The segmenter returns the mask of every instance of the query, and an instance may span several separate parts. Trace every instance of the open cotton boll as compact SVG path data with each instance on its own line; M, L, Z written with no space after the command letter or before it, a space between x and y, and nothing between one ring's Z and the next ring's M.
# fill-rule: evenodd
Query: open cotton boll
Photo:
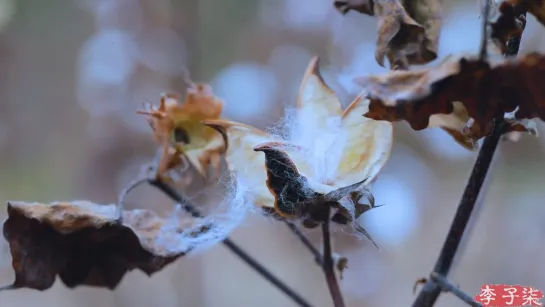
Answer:
M310 62L302 80L296 107L286 111L286 115L279 124L269 129L270 134L245 124L224 120L208 120L203 123L215 129L222 135L227 147L225 156L229 169L236 178L235 189L244 196L246 201L258 207L266 208L284 218L308 220L307 227L315 227L317 221L311 215L322 216L323 209L336 203L346 196L362 198L368 191L367 187L374 179L389 158L393 136L391 123L384 121L376 121L363 117L364 112L368 110L368 101L359 96L344 111L337 96L325 83L318 70L318 58L314 57ZM335 221L345 224L353 220L362 210L358 203L343 209L341 205L334 208L342 211Z
M289 128L291 132L289 141L306 149L303 154L311 169L310 176L319 181L325 183L333 181L337 174L338 165L341 162L342 154L346 140L346 136L342 129L340 116L331 116L324 124L317 124L313 115L307 116L308 113L301 112L297 118L293 119L293 123L288 122Z

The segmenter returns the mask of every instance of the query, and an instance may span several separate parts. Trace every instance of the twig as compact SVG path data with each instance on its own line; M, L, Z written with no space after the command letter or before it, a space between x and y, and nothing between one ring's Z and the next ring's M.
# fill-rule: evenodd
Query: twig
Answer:
M123 213L125 201L126 196L135 188L143 184L148 182L148 178L146 177L140 177L131 182L123 191L119 194L117 204L117 214L118 216L117 221L120 225L123 221Z
M283 220L284 222L288 227L300 240L303 244L312 254L317 264L323 267L323 258L321 253L320 252L301 231L296 225L286 220Z
M300 306L307 307L312 306L309 303L293 290L276 277L248 254L235 243L228 238L226 238L222 243L230 250L253 269L285 294ZM186 212L190 213L193 217L198 218L202 217L202 215L197 208L192 205L184 196L169 185L159 180L150 179L148 180L149 184L155 187L171 198L174 201L180 204Z
M491 6L490 2L493 0L486 0L485 7L484 5L482 16L483 14L482 30L481 28L482 34L481 43L479 51L479 59L484 62L487 58L488 54L487 50L488 40L488 28L489 24L488 20L490 16L490 10Z
M449 276L448 274L470 218L489 169L497 146L501 137L505 130L506 123L502 120L494 126L494 130L490 136L486 137L480 150L469 179L463 194L450 229L441 251L433 272L443 277ZM434 305L441 291L440 287L433 279L429 279L426 283L413 304L412 307L430 307Z
M483 145L479 153L466 186L450 229L430 278L426 283L413 304L412 307L430 307L434 305L442 289L441 288L440 282L446 280L459 246L472 213L491 164L496 149L501 137L505 133L508 124L500 117L495 122L492 134L484 139ZM521 36L511 38L508 42L508 52L504 56L512 56L518 54ZM490 5L488 0L483 12L483 23L487 23ZM486 52L485 44L487 36L482 38L481 52ZM486 25L483 25L483 34L486 34ZM465 298L469 297L458 289L459 293L463 293ZM478 303L473 301L470 305Z
M329 227L329 220L325 219L327 220L322 224L323 246L323 268L326 279L326 281L332 297L334 305L334 307L343 307L345 306L340 288L338 284L334 269L334 261L332 255L331 241Z
M469 305L473 307L481 307L482 305L477 302L475 302L473 298L462 291L458 287L454 285L450 282L444 277L436 273L432 273L430 276L432 280L436 282L441 288L445 292L450 292L464 302Z

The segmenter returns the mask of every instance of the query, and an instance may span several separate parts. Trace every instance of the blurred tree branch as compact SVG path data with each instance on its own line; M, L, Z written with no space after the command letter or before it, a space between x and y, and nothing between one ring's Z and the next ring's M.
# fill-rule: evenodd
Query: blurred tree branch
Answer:
M333 301L335 307L343 307L345 306L342 294L339 286L337 280L334 270L334 261L332 255L331 241L329 227L329 220L327 220L320 226L322 227L323 243L323 268L328 286L332 297Z
M507 131L507 124L504 119L502 113L494 122L494 128L492 134L484 139L482 147L480 150L462 196L449 231L432 273L429 279L424 279L425 284L423 288L412 305L414 307L432 307L437 300L441 292L451 292L469 305L474 306L482 306L447 280L447 277L468 224L473 212L476 202L481 191L497 147L502 135ZM480 60L485 61L487 56L488 29L489 23L488 18L490 14L490 1L487 0L483 8L482 40L479 55ZM517 54L519 49L521 37L516 35L508 41L508 50L503 57L513 56Z
M271 283L295 302L299 306L308 307L312 306L305 299L280 280L264 267L229 238L226 238L222 243L232 252L253 269ZM181 204L184 210L196 218L203 216L196 207L192 205L186 197L167 184L159 180L153 179L148 179L148 183L161 191L177 203Z

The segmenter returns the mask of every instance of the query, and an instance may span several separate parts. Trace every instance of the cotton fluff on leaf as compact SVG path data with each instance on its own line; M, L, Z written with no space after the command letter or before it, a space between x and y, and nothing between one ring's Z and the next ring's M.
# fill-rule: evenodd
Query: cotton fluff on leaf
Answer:
M336 219L333 215L333 220L344 224L355 219L366 210L357 202L365 196L369 197L368 188L384 165L389 157L392 143L392 126L389 122L372 120L362 116L368 109L368 101L359 95L344 111L335 93L324 82L318 68L319 59L315 56L311 61L304 76L300 89L295 115L286 121L284 134L280 135L268 133L244 124L225 120L207 120L203 123L217 130L223 135L226 145L226 159L230 171L234 174L237 194L242 193L247 201L285 218L307 219L309 227L316 226L320 221L316 220L316 207L337 208ZM287 212L278 204L290 199L295 201L293 211Z

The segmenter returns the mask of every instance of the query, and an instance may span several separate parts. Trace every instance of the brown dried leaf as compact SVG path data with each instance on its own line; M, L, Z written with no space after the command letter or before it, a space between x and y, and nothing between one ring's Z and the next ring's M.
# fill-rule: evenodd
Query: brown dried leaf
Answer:
M223 107L223 102L213 94L211 87L206 84L200 84L190 83L185 102L180 104L180 99L175 94L169 93L161 95L160 107L148 106L148 110L141 110L136 112L147 116L147 120L154 132L155 138L162 147L162 156L158 169L157 175L170 182L167 172L178 167L188 161L202 177L207 177L210 165L213 171L213 178L219 177L220 158L225 149L222 137L213 129L202 124L201 121L209 119L220 119Z
M309 193L316 192L323 195L333 192L343 191L345 187L365 181L365 184L346 192L350 197L350 201L338 201L339 207L333 218L336 223L346 224L358 217L368 204L358 202L366 198L370 203L372 198L368 189L370 183L375 180L390 156L393 136L392 123L371 120L360 116L368 110L368 101L360 95L343 109L340 101L335 93L324 81L320 73L318 57L313 57L308 65L300 86L295 116L289 121L288 137L284 138L244 124L223 120L206 120L205 124L215 129L223 135L227 148L225 158L229 169L236 177L241 191L257 206L263 208L267 212L283 217L299 217L293 205L293 199L304 198L305 194L298 196L299 180L307 180ZM267 185L267 171L265 155L254 150L267 144L273 147L280 147L288 157L280 166L289 170L271 177L272 183ZM324 149L323 136L327 133L335 133L335 138L343 140L341 143L325 145L338 151L338 159L326 159L320 155L329 150L324 150L318 155L308 155L317 148ZM286 185L289 191L288 196L276 201L277 195ZM316 227L318 224L307 217L303 222L306 227ZM329 169L329 175L324 177L322 171ZM289 174L297 177L285 178ZM317 209L317 215L322 213ZM298 136L294 137L293 130Z
M457 100L464 107L469 117L468 121L460 131L472 139L477 140L491 132L494 119L503 116L511 125L510 131L526 131L537 135L535 128L526 121L536 117L545 120L545 89L542 84L545 73L545 57L536 53L531 53L514 59L510 59L494 65L479 60L466 57L450 58L437 67L410 71L396 71L380 76L360 77L355 81L364 87L371 101L366 117L378 120L395 121L406 120L415 131L438 126L442 124L437 118L454 112Z
M8 217L3 226L4 237L9 244L12 257L12 266L15 272L15 282L3 289L30 288L38 290L45 290L51 288L57 274L64 284L71 288L81 285L88 285L113 289L117 286L127 271L139 269L150 276L189 251L189 246L184 246L180 239L182 230L170 225L166 225L166 221L152 212L145 210L132 210L123 212L123 225L116 223L117 211L115 205L100 205L84 201L49 203L48 204L16 202L8 202Z
M508 41L514 38L520 38L526 25L526 19L524 14L527 10L522 7L517 5L513 5L507 2L502 2L498 7L499 15L497 19L490 24L491 30L491 38L493 42L500 50L502 54L506 54L508 51ZM494 0L485 0L489 2Z
M507 0L500 3L498 9L500 14L496 21L491 24L492 31L491 36L497 45L503 50L507 50L507 41L511 38L521 36L526 23L526 19L524 14L528 12L534 16L544 27L545 25L545 0ZM489 2L494 0L485 0Z
M521 11L526 11L532 14L541 24L545 26L545 0L508 0L503 2L505 2L510 4L516 8Z
M351 9L372 16L378 16L378 30L377 47L375 55L378 64L384 66L384 57L387 57L392 69L405 69L412 64L424 64L436 59L439 39L442 22L441 9L442 0L336 0L333 5L344 15Z

